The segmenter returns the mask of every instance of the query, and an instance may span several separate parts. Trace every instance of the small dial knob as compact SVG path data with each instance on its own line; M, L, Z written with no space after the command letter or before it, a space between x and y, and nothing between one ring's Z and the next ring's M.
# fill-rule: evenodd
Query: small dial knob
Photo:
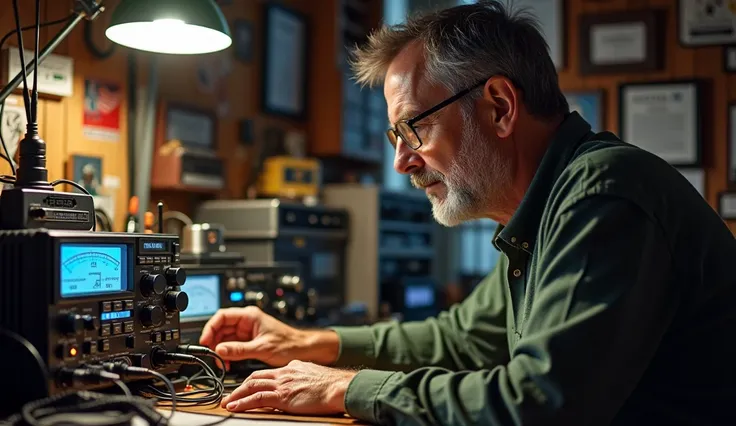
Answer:
M149 296L153 294L163 294L166 288L166 280L163 275L157 274L145 274L141 280L141 293L145 296Z
M246 291L244 295L244 300L247 305L251 305L256 306L262 309L268 302L268 296L264 292L260 291Z
M165 301L166 309L171 312L180 312L185 311L188 306L188 302L189 302L187 293L180 291L168 291L165 296Z
M98 317L90 315L83 315L82 318L84 324L84 328L89 331L94 331L99 329L100 327L100 323Z
M164 318L164 314L163 310L160 306L150 305L141 309L140 314L140 319L142 324L147 327L154 327L158 326L162 324Z
M75 314L66 314L60 316L59 321L59 328L61 332L66 334L71 335L78 333L82 331L84 327L84 322L82 316Z
M167 268L165 273L167 282L171 286L179 286L183 285L186 281L186 273L184 269L179 267L171 267Z

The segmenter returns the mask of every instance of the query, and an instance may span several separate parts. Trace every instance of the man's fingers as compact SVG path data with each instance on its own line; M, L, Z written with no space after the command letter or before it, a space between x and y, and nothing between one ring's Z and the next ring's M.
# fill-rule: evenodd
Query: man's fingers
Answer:
M219 309L204 326L200 339L200 344L206 346L214 345L219 343L215 341L216 332L222 328L228 326L232 327L238 325L240 321L245 319L250 323L250 319L245 314L245 310L238 308ZM240 326L249 326L249 324L240 324Z
M263 392L259 392L235 401L229 402L226 406L226 410L233 412L241 412L253 409L262 408L272 408L281 409L283 404L277 392L273 391L265 391Z
M257 359L258 357L257 345L254 341L247 342L225 342L217 344L214 351L224 359L222 360L231 361L237 361L247 359Z
M277 384L275 380L259 379L246 379L243 383L230 394L223 398L221 406L224 407L229 403L249 396L256 393L276 390Z

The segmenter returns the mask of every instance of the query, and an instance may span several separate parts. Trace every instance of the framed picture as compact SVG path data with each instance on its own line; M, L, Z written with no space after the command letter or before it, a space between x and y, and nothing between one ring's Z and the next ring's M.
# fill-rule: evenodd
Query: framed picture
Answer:
M727 147L728 169L728 183L733 186L736 186L736 103L730 103L728 109L728 143Z
M69 161L69 171L70 179L83 187L93 196L97 196L102 194L102 178L103 174L102 163L102 158L94 156L72 155ZM71 187L73 192L81 192L76 187Z
M736 192L722 192L718 194L718 212L722 219L727 220L732 220L736 219Z
M736 73L736 45L729 46L725 46L723 49L723 62L724 72L729 73Z
M678 30L680 43L685 46L698 46L732 44L736 43L736 10L733 6L731 1L719 0L678 0Z
M581 75L612 73L641 72L661 69L664 61L663 30L664 15L662 11L654 10L643 10L601 14L587 14L580 17L579 29L580 49L580 71Z
M242 62L248 63L252 61L253 53L253 28L251 22L242 19L238 19L233 22L233 36L235 57Z
M619 85L619 132L624 141L636 145L657 155L674 166L681 167L700 167L702 159L702 129L700 107L702 84L699 80L675 80L673 81L630 83Z
M541 31L549 47L549 52L553 62L557 69L563 69L566 65L566 51L565 47L567 38L565 21L567 0L515 0L513 3L514 8L524 8L533 14L539 22Z
M295 119L302 120L306 118L307 90L308 25L305 16L291 9L275 4L264 4L264 57L263 64L262 105L263 111L269 114Z
M592 132L600 132L605 130L604 117L604 107L605 103L603 90L593 90L589 91L582 91L578 92L574 91L564 93L566 97L571 111L577 111L591 126Z

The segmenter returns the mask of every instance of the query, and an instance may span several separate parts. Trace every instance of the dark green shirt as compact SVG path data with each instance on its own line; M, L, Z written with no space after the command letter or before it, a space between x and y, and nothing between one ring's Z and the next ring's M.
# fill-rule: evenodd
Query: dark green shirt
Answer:
M351 383L346 396L347 413L359 419L382 424L429 425L697 425L736 425L736 242L718 215L676 169L657 157L621 141L610 133L594 134L577 112L567 116L551 143L524 198L508 224L495 234L494 245L503 253L497 267L464 302L424 322L384 323L358 328L336 328L342 344L338 365L362 367Z

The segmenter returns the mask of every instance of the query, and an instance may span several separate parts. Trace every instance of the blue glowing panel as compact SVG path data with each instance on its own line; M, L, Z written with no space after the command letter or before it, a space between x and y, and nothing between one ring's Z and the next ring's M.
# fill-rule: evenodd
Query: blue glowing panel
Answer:
M180 313L180 318L183 320L196 317L205 317L213 315L220 307L220 276L215 274L210 275L188 275L186 282L186 291L189 298L189 304L186 310Z
M128 244L96 244L74 243L62 243L60 250L60 294L62 298L98 295L129 290L128 273L129 269Z
M100 314L100 321L127 319L132 317L132 311L118 311L114 312L105 312Z

